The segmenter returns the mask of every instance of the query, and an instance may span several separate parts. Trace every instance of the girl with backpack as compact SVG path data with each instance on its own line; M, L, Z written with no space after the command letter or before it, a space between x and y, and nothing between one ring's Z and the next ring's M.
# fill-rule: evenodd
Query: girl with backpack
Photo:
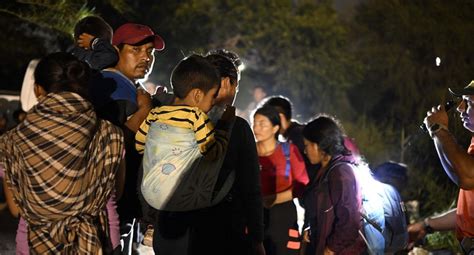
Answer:
M305 186L309 181L305 168L304 161L296 146L290 143L278 143L278 137L280 126L280 121L279 114L276 109L270 106L266 106L257 109L254 115L253 128L257 143L257 151L259 158L262 193L265 208L264 213L265 233L264 244L266 253L270 255L279 254L298 254L300 246L299 235L297 224L297 213L293 198L297 198L301 197Z

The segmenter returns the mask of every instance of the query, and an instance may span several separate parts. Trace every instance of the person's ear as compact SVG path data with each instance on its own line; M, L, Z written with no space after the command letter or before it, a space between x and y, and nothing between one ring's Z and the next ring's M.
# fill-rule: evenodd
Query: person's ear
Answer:
M190 93L192 93L192 98L193 102L197 105L201 102L204 96L204 94L202 90L195 88L196 89L192 89Z
M41 97L46 95L47 93L42 86L39 85L35 83L34 86L34 93L37 99L40 99Z
M279 132L280 126L281 125L275 125L274 127L273 125L272 132L274 134L275 134Z

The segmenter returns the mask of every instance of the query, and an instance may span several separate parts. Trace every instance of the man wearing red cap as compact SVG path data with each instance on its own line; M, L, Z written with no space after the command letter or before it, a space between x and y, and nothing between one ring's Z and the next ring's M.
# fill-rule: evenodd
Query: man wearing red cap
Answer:
M132 219L141 217L140 206L136 192L137 174L141 160L140 155L134 150L134 137L139 127L151 110L152 104L150 95L143 88L137 80L146 78L152 69L154 61L154 52L163 50L165 46L163 39L149 27L141 24L127 23L118 28L114 33L112 43L118 52L119 59L114 67L103 70L91 86L91 98L99 117L110 121L123 129L126 153L126 175L121 179L125 182L123 195L118 202L118 210L122 226L134 221Z
M101 75L99 82L95 83L92 89L92 99L99 113L104 118L111 121L115 124L120 126L124 125L135 133L151 108L151 102L150 97L139 85L138 80L143 79L149 74L152 69L154 61L154 50L160 51L164 49L164 43L163 39L147 26L139 24L127 23L118 28L113 35L112 43L118 52L119 60L115 66L104 70Z

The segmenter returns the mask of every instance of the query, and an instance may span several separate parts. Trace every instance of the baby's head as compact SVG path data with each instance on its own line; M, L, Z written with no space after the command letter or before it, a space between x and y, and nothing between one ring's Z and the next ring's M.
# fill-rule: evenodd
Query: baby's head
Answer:
M215 96L216 98L220 85L220 77L218 72L212 64L205 58L199 55L193 54L180 61L175 67L171 75L171 84L175 97L190 106L197 107L206 113L213 107Z
M79 21L75 26L74 31L74 38L77 42L81 34L86 33L98 38L111 42L113 34L113 30L109 24L104 20L100 17L96 16L87 16Z

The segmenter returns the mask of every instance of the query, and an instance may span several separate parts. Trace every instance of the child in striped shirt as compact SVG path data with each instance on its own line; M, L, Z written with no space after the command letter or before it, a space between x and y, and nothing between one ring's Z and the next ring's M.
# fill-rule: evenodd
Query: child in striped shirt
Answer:
M155 122L159 122L178 127L192 129L195 134L196 141L203 156L209 160L214 160L224 155L228 140L227 135L230 123L235 116L235 107L227 107L226 111L215 127L206 114L212 107L220 86L220 80L217 71L205 58L198 55L191 55L180 62L172 72L171 81L175 97L173 105L156 107L152 109L136 134L136 148L139 153L143 154L145 148L145 144L148 139L153 139L153 137L147 137L150 125Z
M175 97L174 104L153 108L141 125L135 137L137 152L144 154L143 163L143 176L141 182L141 193L147 204L157 210L176 211L186 211L205 207L210 205L214 200L214 188L226 151L231 129L235 118L235 108L228 106L215 127L206 114L212 107L219 90L221 80L218 72L212 64L204 57L197 55L191 55L180 62L174 69L171 76L171 83Z

